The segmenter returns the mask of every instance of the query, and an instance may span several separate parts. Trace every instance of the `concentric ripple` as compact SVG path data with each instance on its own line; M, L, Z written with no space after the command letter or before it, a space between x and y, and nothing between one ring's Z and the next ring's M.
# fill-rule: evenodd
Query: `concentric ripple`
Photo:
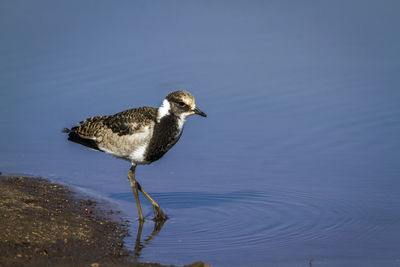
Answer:
M185 192L154 194L171 218L167 221L165 229L161 230L156 242L152 243L152 248L175 247L183 252L198 251L209 252L219 250L229 250L237 248L262 246L264 248L282 246L295 241L319 240L333 237L339 229L345 229L354 226L360 227L362 219L370 222L374 220L367 212L355 205L339 199L332 199L320 194L313 194L302 192L272 190L267 192L245 191L222 193L214 193ZM372 222L363 229L364 234L374 231Z

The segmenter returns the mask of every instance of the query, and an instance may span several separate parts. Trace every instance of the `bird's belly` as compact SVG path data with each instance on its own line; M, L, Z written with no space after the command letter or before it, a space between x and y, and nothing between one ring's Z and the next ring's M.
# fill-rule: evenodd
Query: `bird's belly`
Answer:
M132 135L119 136L110 132L103 136L102 142L99 142L98 145L101 150L116 157L130 161L136 164L146 164L145 155L148 144L148 138L149 132L144 132L136 133Z
M138 146L134 148L121 150L123 149L115 149L104 147L100 147L100 149L106 153L111 155L117 158L123 159L129 161L138 165L144 164L148 164L149 162L145 160L145 155L147 147L147 144L143 144L145 145Z
M146 152L148 145L149 144L145 144L143 145L138 147L133 150L129 155L129 160L134 163L137 164L147 164L150 162L146 161Z

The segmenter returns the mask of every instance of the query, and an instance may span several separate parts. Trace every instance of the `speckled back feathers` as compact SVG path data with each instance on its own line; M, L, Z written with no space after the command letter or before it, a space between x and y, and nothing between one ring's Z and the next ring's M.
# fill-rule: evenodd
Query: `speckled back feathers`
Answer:
M78 134L82 137L87 138L98 138L103 135L105 130L110 130L114 133L120 136L133 134L139 131L141 127L148 125L155 121L157 113L157 108L151 107L141 107L123 111L114 115L106 116L100 116L92 117L80 122L80 125L71 129L73 131Z

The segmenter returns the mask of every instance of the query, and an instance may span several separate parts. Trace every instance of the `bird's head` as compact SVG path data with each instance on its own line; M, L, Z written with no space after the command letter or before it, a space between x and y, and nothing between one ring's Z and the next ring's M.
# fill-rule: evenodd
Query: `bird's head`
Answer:
M172 113L173 114L183 119L191 115L196 114L207 118L207 115L199 109L196 106L194 97L188 92L184 91L176 91L169 94L164 100L162 105L159 109L158 119L160 119L164 116Z

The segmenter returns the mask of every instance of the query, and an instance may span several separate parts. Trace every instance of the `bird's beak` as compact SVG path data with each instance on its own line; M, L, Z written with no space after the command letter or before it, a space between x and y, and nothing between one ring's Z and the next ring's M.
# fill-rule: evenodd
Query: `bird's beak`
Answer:
M193 110L195 114L205 117L207 117L207 115L199 109L197 108L196 108Z

